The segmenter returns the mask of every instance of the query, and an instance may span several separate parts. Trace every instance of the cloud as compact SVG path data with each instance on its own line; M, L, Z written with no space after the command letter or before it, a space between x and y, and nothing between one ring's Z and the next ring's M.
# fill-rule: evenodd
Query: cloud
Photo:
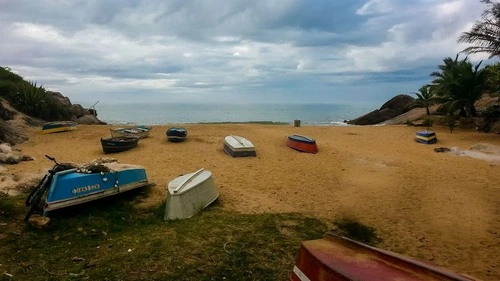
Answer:
M160 101L227 102L288 101L299 102L348 100L350 92L352 101L367 99L384 99L412 87L418 88L444 57L453 56L466 46L456 44L457 35L471 27L484 8L480 2L463 0L422 0L410 1L388 0L363 0L341 1L319 0L246 1L204 0L142 1L136 0L78 1L20 0L0 2L0 61L3 66L8 66L27 78L43 84L46 88L59 90L74 100L117 99L135 101L143 100Z

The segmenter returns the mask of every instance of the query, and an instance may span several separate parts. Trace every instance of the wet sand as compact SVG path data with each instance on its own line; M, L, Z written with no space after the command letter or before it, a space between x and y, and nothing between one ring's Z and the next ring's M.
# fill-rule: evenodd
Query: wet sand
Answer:
M167 143L165 133L169 126L155 126L149 138L141 140L137 148L117 154L103 154L99 139L109 136L109 126L80 126L76 131L45 135L41 135L33 128L28 142L18 146L23 154L34 156L37 160L6 167L5 173L12 173L22 177L40 176L52 165L43 155L48 154L63 162L71 161L81 163L104 157L113 157L121 162L141 165L146 168L149 179L156 184L147 200L139 204L138 208L161 204L166 195L166 184L177 176L203 168L210 170L219 189L221 203L224 208L244 213L283 212L297 212L323 219L329 223L339 218L350 217L375 228L384 241L380 247L429 261L486 280L500 280L500 164L495 149L500 149L500 135L455 130L451 135L447 128L434 128L440 141L432 146L414 142L415 133L422 128L402 126L294 127L287 125L224 124L182 124L188 131L187 141L180 143ZM242 136L252 141L256 148L257 157L245 158L232 158L222 151L224 137L230 134ZM317 139L319 154L300 153L285 146L286 136L291 134L301 134ZM445 153L435 153L433 147L456 147L460 151L467 151L472 146L482 149L475 155L488 155L487 160ZM487 152L484 147L493 148Z

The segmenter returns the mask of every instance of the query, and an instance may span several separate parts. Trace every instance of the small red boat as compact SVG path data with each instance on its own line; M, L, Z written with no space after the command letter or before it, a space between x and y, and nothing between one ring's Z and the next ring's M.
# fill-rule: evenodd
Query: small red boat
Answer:
M299 151L308 153L312 153L314 154L318 152L318 148L314 139L305 136L299 135L291 135L290 137L289 135L287 140L286 145L291 148Z
M306 241L302 242L290 280L295 281L343 281L347 280L366 281L376 281L380 280L389 281L474 281L478 280L429 263L370 246L344 237L329 233L322 239Z

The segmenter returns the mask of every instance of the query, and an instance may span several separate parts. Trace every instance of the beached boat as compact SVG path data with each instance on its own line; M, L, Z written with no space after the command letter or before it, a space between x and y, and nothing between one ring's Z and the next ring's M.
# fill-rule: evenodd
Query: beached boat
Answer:
M173 142L180 142L184 141L187 136L187 131L185 128L179 127L171 127L173 128L169 128L166 133L167 137L167 140Z
M68 131L77 129L77 123L72 121L54 121L52 122L48 122L43 125L41 130L40 133L45 134L60 132Z
M112 138L113 137L133 137L144 138L148 137L152 127L139 125L139 126L112 128L110 130Z
M456 273L433 264L377 248L343 237L329 233L322 239L306 241L302 242L290 280L295 281L342 281L346 280L367 281L373 281L377 280L392 281L472 281L477 279Z
M312 153L314 154L318 152L318 148L315 140L306 136L300 135L294 135L296 134L288 136L287 140L286 145L291 148L299 151L308 153Z
M54 159L47 156L49 159L53 160L56 164L47 174L38 185L30 194L26 200L26 204L30 209L24 220L28 220L30 215L36 211L41 211L43 215L47 215L47 212L87 202L128 191L137 188L149 185L145 169L141 166L129 164L95 162L76 167L67 164L57 163ZM44 202L40 202L45 198Z
M225 136L223 149L226 153L233 157L239 157L256 156L255 147L250 141L243 137L233 135Z
M128 150L137 146L139 139L138 137L114 137L116 138L110 137L112 138L101 138L101 142L102 148L104 153L111 153L120 152Z
M423 130L416 133L415 141L426 144L432 144L437 142L437 138L435 132L427 130Z
M219 195L214 183L211 172L204 169L199 170L176 178L170 182L167 187L168 191L166 202L164 218L167 221L181 219L186 219L191 217L209 205L217 199Z

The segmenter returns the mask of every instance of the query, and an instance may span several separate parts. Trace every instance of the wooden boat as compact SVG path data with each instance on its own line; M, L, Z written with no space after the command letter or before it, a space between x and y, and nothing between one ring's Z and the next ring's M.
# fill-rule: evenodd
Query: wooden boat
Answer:
M437 142L437 138L435 132L427 130L423 130L416 133L416 138L414 139L418 142L426 144L432 144Z
M170 182L167 187L168 191L166 202L164 218L167 221L181 219L186 219L191 217L209 205L217 199L219 195L214 183L211 172L205 169L201 169L195 172L180 176Z
M77 123L72 121L56 121L52 122L49 122L45 123L42 127L41 134L45 134L68 131L77 129Z
M316 143L315 140L306 136L298 135L295 134L293 135L288 136L287 140L286 145L291 148L299 151L308 153L312 153L314 154L318 152L318 148Z
M70 167L66 164L58 164L54 159L49 157L52 160L57 164L47 174L36 188L31 193L26 200L26 205L30 206L30 210L25 219L26 221L35 209L39 208L43 215L47 215L47 212L118 194L124 192L137 188L149 185L145 169L141 166L129 164L93 162L79 167Z
M226 153L233 157L239 157L256 156L255 148L253 144L248 140L245 138L240 136L230 135L225 137L224 143L224 147L223 148Z
M137 146L139 139L138 137L128 137L124 136L126 137L117 137L105 138L101 138L101 142L102 148L104 153L109 153L120 152L128 150Z
M187 131L185 128L179 127L171 127L173 128L169 128L166 133L167 137L167 140L173 142L180 142L184 141L187 136Z
M113 137L133 137L144 138L148 137L152 127L139 125L139 126L112 128L110 130L112 138Z
M319 281L342 281L346 280L367 281L381 280L388 281L472 281L476 279L455 273L447 269L432 264L367 245L344 237L329 233L322 239L312 240L302 242L290 280L295 281Z

